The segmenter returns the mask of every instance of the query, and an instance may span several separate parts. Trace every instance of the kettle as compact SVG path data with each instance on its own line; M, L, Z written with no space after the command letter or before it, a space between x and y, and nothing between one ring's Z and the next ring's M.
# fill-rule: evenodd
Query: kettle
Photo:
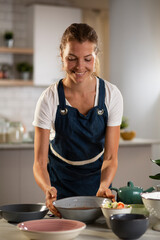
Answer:
M133 182L129 181L127 184L127 186L122 187L118 189L113 187L109 188L112 190L115 190L117 193L117 201L120 201L126 204L143 204L141 196L141 193L147 192L151 192L156 189L153 187L151 187L145 190L143 190L143 188L135 186L134 186Z

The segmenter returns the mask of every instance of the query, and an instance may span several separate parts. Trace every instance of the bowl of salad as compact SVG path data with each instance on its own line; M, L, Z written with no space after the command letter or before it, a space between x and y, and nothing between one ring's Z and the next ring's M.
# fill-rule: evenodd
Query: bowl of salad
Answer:
M108 228L111 228L110 221L110 216L117 214L127 214L131 213L132 209L132 206L125 204L122 202L115 202L117 201L113 202L106 201L102 204L101 209L103 214L106 220L106 221Z

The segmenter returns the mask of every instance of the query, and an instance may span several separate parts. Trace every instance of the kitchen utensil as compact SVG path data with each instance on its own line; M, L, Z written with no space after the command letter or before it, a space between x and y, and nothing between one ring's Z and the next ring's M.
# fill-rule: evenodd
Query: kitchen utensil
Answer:
M126 207L121 209L111 208L104 208L102 205L101 209L104 216L105 217L108 228L111 228L110 223L110 216L116 214L131 213L132 207L130 206L131 207Z
M121 239L137 239L141 237L146 231L149 225L149 221L148 217L145 216L140 214L115 214L117 215L112 215L110 218L110 223L112 231Z
M63 218L77 220L87 223L93 222L94 221L99 218L102 214L101 207L103 202L107 200L110 201L112 200L105 198L93 196L78 196L74 197L71 197L58 200L52 203L61 214Z
M160 193L158 190L157 192L149 193L143 193L141 194L142 200L147 210L149 211L151 217L152 216L153 216L157 218L158 219L157 223L153 225L153 229L159 231L160 231Z
M22 231L29 239L42 240L46 239L47 240L68 240L73 239L78 236L83 229L85 229L86 225L82 222L73 220L59 219L41 219L43 220L38 220L28 221L20 223L17 225L18 229Z
M40 219L44 217L47 214L48 210L45 205L41 204L12 204L10 205L4 205L0 207L0 209L1 217L5 219L10 222L13 222L18 223L24 221L36 219Z
M140 193L141 194L143 192L151 192L156 189L153 187L151 187L145 190L143 190L143 188L135 186L134 185L132 181L129 181L127 184L127 186L122 187L118 189L114 187L111 187L111 190L115 190L117 193L117 201L121 201L126 204L142 204L142 201Z

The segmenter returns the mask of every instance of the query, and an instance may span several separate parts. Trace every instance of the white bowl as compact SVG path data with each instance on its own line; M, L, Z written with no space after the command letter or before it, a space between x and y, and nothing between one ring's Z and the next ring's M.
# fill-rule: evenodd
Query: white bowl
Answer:
M152 192L150 193L143 193L141 194L142 200L147 210L149 211L151 217L152 216L157 217L159 220L160 218L160 192ZM160 231L160 220L153 226L154 231L155 230Z
M108 228L111 228L110 221L110 216L117 214L127 214L131 213L132 209L131 205L130 207L120 209L112 208L107 208L101 207L102 212L106 220L106 221Z
M83 222L71 220L61 219L44 219L40 220L36 220L28 221L20 223L17 225L18 229L22 231L26 237L30 239L39 240L45 240L43 239L50 240L70 240L76 238L80 233L86 226Z
M102 214L101 208L102 204L106 201L110 201L111 203L111 200L107 198L98 197L94 196L76 196L74 197L70 197L58 200L56 200L53 204L55 207L61 214L63 218L68 219L76 220L81 221L86 223L90 223L94 221L99 218Z

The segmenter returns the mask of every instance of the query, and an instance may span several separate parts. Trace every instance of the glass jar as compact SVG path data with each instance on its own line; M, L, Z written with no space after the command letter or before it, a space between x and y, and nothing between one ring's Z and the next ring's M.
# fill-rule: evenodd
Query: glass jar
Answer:
M6 138L7 128L5 120L6 119L0 118L0 143L6 143Z
M19 143L23 142L24 127L23 127L22 123L17 121L18 122L10 122L9 125L7 133L7 142L10 143Z

